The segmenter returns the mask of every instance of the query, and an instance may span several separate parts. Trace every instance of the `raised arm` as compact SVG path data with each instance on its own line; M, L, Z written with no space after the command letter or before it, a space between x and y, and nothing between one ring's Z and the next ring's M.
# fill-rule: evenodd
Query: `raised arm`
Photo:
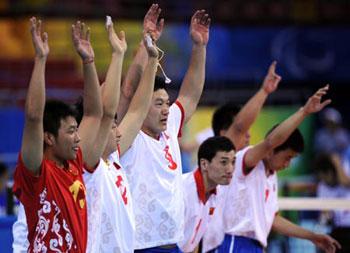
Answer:
M259 114L263 105L265 102L269 94L270 94L276 90L280 81L281 81L281 77L275 72L276 66L276 60L270 66L267 74L260 89L258 91L242 108L239 113L235 116L232 124L227 131L225 135L232 140L235 145L237 150L243 149L246 145L246 135Z
M319 248L328 253L335 253L337 249L341 249L341 245L336 240L331 237L327 235L314 233L314 232L307 230L295 224L277 214L273 222L272 228L274 231L286 236L296 237L299 238L309 240L313 243Z
M196 11L191 20L190 33L193 43L191 57L189 67L182 83L178 98L183 107L185 111L185 123L189 120L196 109L198 103L203 90L205 78L206 47L209 39L209 29L211 20L204 10L199 10L201 11Z
M140 84L131 102L127 113L121 123L119 127L122 137L120 143L120 149L121 155L129 148L133 141L135 137L141 128L143 122L147 115L151 103L158 61L158 52L154 44L150 46L147 45L146 38L147 35L145 35L144 40L145 47L147 48L148 57L148 61L144 72L141 79Z
M91 153L99 128L102 115L102 107L100 91L99 82L94 62L94 52L90 42L90 28L85 29L85 24L78 21L72 27L72 37L75 48L82 60L83 65L84 83L83 108L84 108L83 116L79 126L78 131L81 139L80 146L82 150L84 161L88 163L88 154Z
M48 38L47 32L42 34L41 27L41 20L37 21L35 17L30 18L30 24L32 40L35 51L35 57L34 66L27 93L25 105L25 121L22 140L21 153L23 163L30 171L37 175L40 173L40 167L43 157L43 143L44 139L43 126L43 119L45 103L45 69L47 57L49 53Z
M246 167L244 169L247 174L251 169L261 160L267 156L272 150L285 142L292 133L301 123L308 115L318 112L331 102L329 99L321 102L322 97L326 94L329 88L329 84L318 90L315 94L308 99L307 103L291 116L284 121L277 127L261 142L247 151L244 159L244 163Z
M127 111L131 100L138 86L141 79L142 74L146 67L148 59L147 51L144 45L143 41L141 41L136 53L123 81L122 86L120 101L118 108L118 122L120 123ZM161 12L161 10L157 3L152 5L146 14L144 18L143 25L143 37L146 33L150 34L153 40L156 41L159 39L163 30L164 23L164 19L159 20L159 16Z
M108 136L114 120L119 99L122 67L125 52L127 48L124 31L121 31L118 38L115 32L113 27L113 23L108 23L107 26L109 41L112 48L112 57L107 73L106 79L102 89L103 112L103 116L101 122L100 128L96 139L94 148L88 158L90 163L90 168L95 165L101 157L107 143Z

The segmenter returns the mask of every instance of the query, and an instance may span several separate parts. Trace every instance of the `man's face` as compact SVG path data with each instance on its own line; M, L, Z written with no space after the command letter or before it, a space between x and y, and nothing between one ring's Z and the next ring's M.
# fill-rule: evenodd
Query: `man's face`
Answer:
M117 125L116 120L113 123L109 133L108 138L107 144L105 149L105 153L106 151L108 155L115 151L117 149L117 145L119 144L121 138L121 134L119 130Z
M54 153L57 158L61 160L71 160L76 158L76 156L79 146L80 138L78 134L78 128L77 123L74 117L70 116L69 116L64 119L61 119L59 131L58 129L58 135L55 139L53 144L52 147L54 149Z
M206 165L205 169L207 172L208 179L216 184L223 185L228 185L231 181L234 169L235 159L235 152L236 151L232 150L228 152L226 151L218 151L211 161L207 161L207 167Z
M159 136L160 133L166 130L167 126L167 121L169 113L169 103L170 105L168 93L163 89L159 89L153 93L153 95L151 105L147 116L143 124L142 129L148 134L152 136Z
M277 152L273 152L271 156L270 155L269 160L268 162L270 166L270 169L274 171L278 171L282 170L286 168L290 165L291 160L299 154L295 151L291 149L285 149L287 150L282 150Z

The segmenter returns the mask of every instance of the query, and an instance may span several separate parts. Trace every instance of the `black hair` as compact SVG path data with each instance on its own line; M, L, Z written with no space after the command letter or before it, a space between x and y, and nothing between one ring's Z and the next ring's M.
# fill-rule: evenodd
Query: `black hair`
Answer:
M221 130L227 130L231 125L235 116L237 115L240 110L240 106L238 106L232 103L226 103L218 108L214 113L212 119L212 128L215 136L219 136Z
M201 144L199 148L197 157L198 161L198 165L200 168L200 159L204 158L210 162L215 156L217 152L222 151L230 152L231 150L235 150L235 147L233 143L227 137L221 136L215 136L207 139Z
M274 149L275 154L276 153L280 151L284 151L285 150L290 149L298 153L302 153L304 150L304 139L299 129L297 127L287 139L285 142L275 148ZM276 128L281 124L276 124L269 130L265 137L265 138Z
M75 118L77 114L76 111L73 106L70 105L58 100L48 100L45 105L44 116L43 122L44 132L48 132L52 134L56 137L58 136L58 131L60 127L62 119L66 119L67 117L71 116Z
M156 76L155 78L154 91L156 91L160 89L163 89L167 91L165 80L165 79L159 76Z

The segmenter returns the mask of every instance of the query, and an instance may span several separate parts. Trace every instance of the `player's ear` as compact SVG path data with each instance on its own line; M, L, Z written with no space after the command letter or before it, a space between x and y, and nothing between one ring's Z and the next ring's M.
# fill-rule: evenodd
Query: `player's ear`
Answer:
M44 141L47 146L53 146L55 142L55 138L53 134L52 133L44 132Z
M201 158L200 161L200 168L202 171L206 171L208 170L208 166L209 162L207 159Z

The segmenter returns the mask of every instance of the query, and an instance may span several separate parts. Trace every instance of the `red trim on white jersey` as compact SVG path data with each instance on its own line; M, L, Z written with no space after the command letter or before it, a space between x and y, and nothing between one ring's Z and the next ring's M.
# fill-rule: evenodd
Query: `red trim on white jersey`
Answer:
M178 137L181 137L182 135L182 129L184 121L185 115L185 111L181 103L179 102L181 101L176 100L175 103L179 108L181 112L181 121L178 134Z
M198 196L202 203L205 204L207 200L206 196L206 192L204 183L203 176L200 169L198 168L194 173L194 178L196 183L197 193L198 191ZM210 190L210 194L216 194L216 188L211 191Z
M195 229L195 233L192 238L191 241L192 245L193 244L195 240L199 230L200 226L202 222L202 219L200 219Z
M117 145L117 149L118 157L120 157L121 153L120 149L120 145L118 143Z

